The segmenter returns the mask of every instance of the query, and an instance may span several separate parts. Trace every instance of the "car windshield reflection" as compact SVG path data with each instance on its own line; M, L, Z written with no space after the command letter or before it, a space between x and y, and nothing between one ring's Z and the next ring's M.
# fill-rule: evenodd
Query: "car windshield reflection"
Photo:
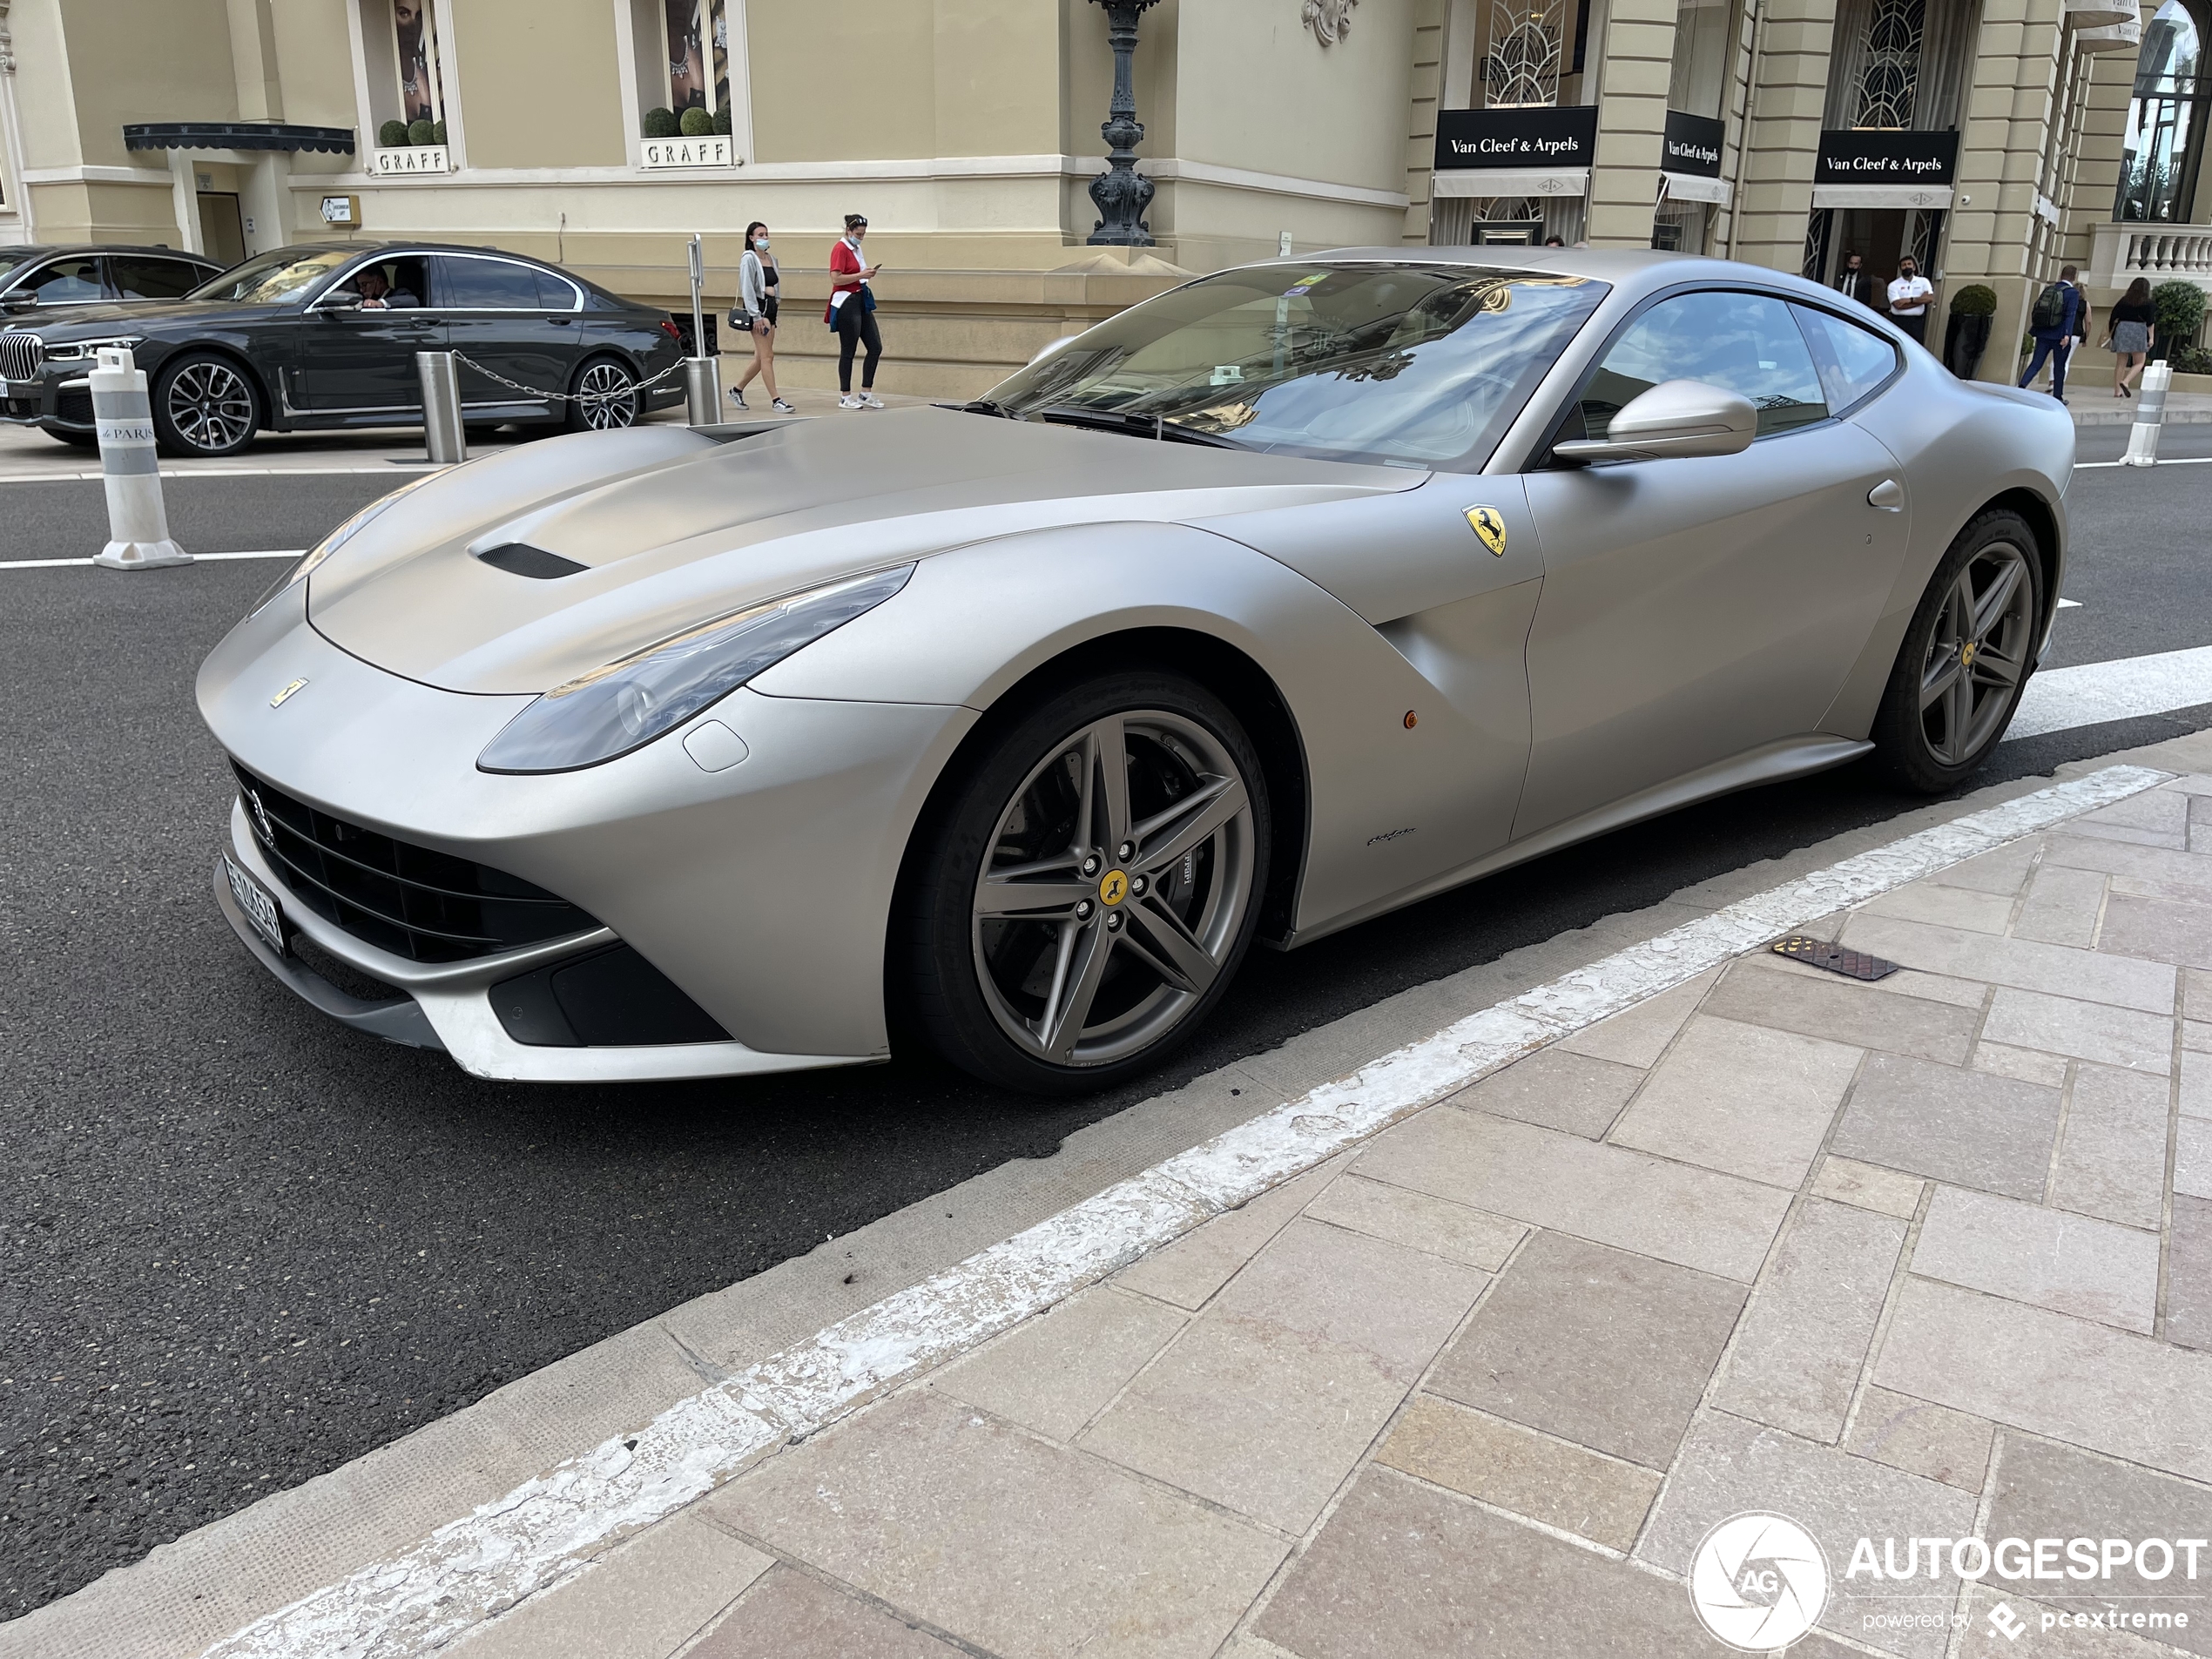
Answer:
M1341 459L1480 466L1543 374L1608 289L1607 284L1583 277L1453 265L1360 265L1249 268L1204 279L1134 307L1004 382L989 398L1012 415L1031 418L1116 417L1126 429L1226 439L1242 448Z
M345 249L279 250L256 257L230 269L189 293L189 299L246 304L272 304L294 298L355 256Z

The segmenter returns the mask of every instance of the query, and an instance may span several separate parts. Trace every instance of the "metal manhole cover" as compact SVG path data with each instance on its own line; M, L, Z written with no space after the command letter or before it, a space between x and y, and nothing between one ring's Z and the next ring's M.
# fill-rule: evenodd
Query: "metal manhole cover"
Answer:
M1863 981L1877 981L1900 969L1900 964L1805 934L1791 934L1774 942L1770 948L1775 954Z

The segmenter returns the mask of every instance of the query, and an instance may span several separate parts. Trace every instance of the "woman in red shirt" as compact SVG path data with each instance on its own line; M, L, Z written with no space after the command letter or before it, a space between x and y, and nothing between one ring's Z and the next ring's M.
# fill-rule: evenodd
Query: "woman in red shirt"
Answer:
M863 215L847 214L845 220L846 234L833 248L830 268L833 281L825 321L840 336L840 408L884 408L872 389L882 349L880 334L873 314L875 302L868 281L881 266L867 265L860 252L868 223ZM861 393L854 395L851 384L855 347L865 347Z

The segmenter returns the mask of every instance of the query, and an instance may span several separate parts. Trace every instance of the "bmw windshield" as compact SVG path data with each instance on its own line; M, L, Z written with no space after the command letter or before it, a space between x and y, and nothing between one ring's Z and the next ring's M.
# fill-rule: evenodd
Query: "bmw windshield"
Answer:
M189 293L188 299L244 304L277 304L296 297L358 255L360 249L280 249L256 257L231 268Z
M1228 272L1194 282L1119 314L1011 378L990 394L989 403L1008 415L1325 458L1480 468L1558 354L1608 291L1606 284L1583 277L1444 264L1279 266Z

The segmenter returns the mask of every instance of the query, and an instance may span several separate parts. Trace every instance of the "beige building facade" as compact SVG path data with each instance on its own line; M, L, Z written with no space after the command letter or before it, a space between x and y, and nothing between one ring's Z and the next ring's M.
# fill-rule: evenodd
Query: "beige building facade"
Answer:
M887 342L886 388L942 395L982 390L1050 339L1199 270L1327 246L1542 239L1702 251L1831 280L1846 248L1886 276L1909 250L1946 290L1986 282L2000 295L1994 341L2013 340L2036 288L2065 261L2084 266L2101 299L2137 273L2212 284L2212 180L2202 178L2204 1L1976 0L1161 0L1142 8L1133 71L1150 246L1092 246L1113 60L1106 9L1090 0L878 0L838 8L786 0L0 0L0 242L145 241L238 257L296 240L421 236L547 256L620 292L683 306L687 239L705 235L714 305L727 306L745 225L765 220L788 273L781 354L800 383L826 376L829 331L807 327L845 212L867 214ZM2001 377L2012 357L2000 345L1979 372Z

